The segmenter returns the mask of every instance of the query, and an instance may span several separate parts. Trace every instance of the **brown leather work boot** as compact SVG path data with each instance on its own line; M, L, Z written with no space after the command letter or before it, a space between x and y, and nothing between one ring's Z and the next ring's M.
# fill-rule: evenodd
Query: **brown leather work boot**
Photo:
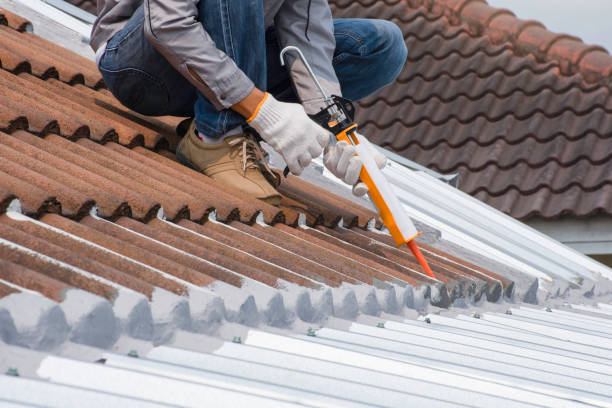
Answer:
M281 196L268 180L273 181L277 187L280 183L280 177L269 169L265 161L264 153L256 140L249 134L245 133L229 137L217 144L207 144L201 141L196 134L194 121L192 121L188 130L176 149L177 158L184 164L220 182L240 190L253 197L275 206L280 204Z

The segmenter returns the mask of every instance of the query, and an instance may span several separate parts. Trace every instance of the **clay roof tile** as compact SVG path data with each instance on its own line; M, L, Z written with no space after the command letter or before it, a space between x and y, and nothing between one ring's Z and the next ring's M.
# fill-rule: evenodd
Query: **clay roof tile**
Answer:
M32 32L32 26L31 22L24 18L7 10L0 8L0 25L6 25L18 31L23 32Z

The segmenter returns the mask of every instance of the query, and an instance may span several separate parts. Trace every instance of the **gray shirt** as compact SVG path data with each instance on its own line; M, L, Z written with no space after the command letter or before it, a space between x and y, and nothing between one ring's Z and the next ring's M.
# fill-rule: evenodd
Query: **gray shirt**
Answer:
M214 42L198 20L198 0L144 0L145 22L145 36L164 57L220 110L230 107L245 98L254 89L254 84L236 65L233 60L215 46ZM281 47L293 45L301 49L328 94L340 95L340 86L332 65L332 59L335 48L332 16L327 0L263 0L265 27L275 24ZM143 0L98 0L98 17L93 27L90 44L95 51L104 46L114 34L121 29ZM322 105L322 96L310 78L301 61L288 54L288 64L294 85L307 112L316 113ZM308 20L308 39L305 34Z

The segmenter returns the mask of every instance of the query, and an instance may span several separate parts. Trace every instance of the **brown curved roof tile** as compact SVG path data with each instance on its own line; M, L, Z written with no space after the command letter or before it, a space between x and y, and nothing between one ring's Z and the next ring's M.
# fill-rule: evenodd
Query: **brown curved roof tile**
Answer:
M607 215L612 212L612 184L605 184L595 191L585 191L579 186L573 186L562 192L556 193L547 187L542 187L531 194L531 202L526 202L522 199L522 194L515 189L510 189L506 194L494 196L483 190L475 194L476 198L489 203L502 211L514 214L518 218L526 219L531 217L556 218L568 215L574 217L588 217L602 214Z
M54 68L62 81L73 84L78 83L84 83L84 75L79 69L69 62L60 59L58 55L52 54L46 46L46 44L40 44L43 40L39 37L29 33L21 33L6 27L0 26L0 41L7 46L13 47L18 50L22 55L27 56L35 74L42 77L48 68ZM37 65L41 69L34 70Z
M0 171L4 172L27 183L31 184L44 191L48 191L55 196L61 204L61 210L63 215L70 218L79 218L89 213L95 203L91 198L65 184L64 181L70 182L73 179L67 174L8 147L4 145L0 144L0 154L3 158L0 162ZM75 184L80 181L74 180ZM23 199L27 204L27 199Z
M184 266L157 254L156 252L150 252L141 246L137 245L143 242L148 242L142 238L138 239L135 234L130 234L128 240L128 242L82 223L73 222L63 217L56 217L52 213L41 218L41 221L92 242L104 247L110 250L169 274L184 282L184 284L189 283L199 286L205 286L215 282L213 278L197 271ZM128 234L124 231L123 235Z
M0 143L10 147L37 160L46 164L59 171L56 181L64 183L92 198L96 201L100 215L106 218L115 219L121 216L130 214L131 212L127 202L121 198L98 187L99 184L103 182L99 176L43 150L36 147L45 144L43 140L32 135L26 132L14 134L24 140L9 136L0 132ZM69 177L74 174L78 174L79 178ZM53 177L51 172L44 173Z
M30 32L32 31L32 26L31 22L26 19L7 10L0 8L0 25L7 25L12 28L18 31L23 32L27 31Z
M167 186L142 173L132 170L129 166L125 166L105 156L100 155L78 143L74 143L51 134L46 138L71 153L71 160L78 161L78 165L100 175L109 180L109 186L115 183L120 186L122 191L131 190L138 194L130 196L136 200L136 209L127 196L116 194L127 200L133 211L145 218L155 216L161 202L165 213L172 219L189 215L189 210L186 204L169 195L164 194L163 190L167 190ZM158 186L161 190L157 190Z
M28 130L33 133L41 135L45 135L49 133L59 133L60 129L56 119L49 115L39 111L34 107L25 105L9 98L3 96L3 102L0 106L0 129L9 133L19 129Z
M320 287L316 283L287 269L279 267L245 252L237 250L230 246L183 227L172 226L170 223L157 218L150 221L148 225L152 226L156 230L176 237L195 246L205 248L222 256L232 259L245 265L249 265L259 270L283 280L300 285L301 286L315 288Z
M344 256L393 277L417 287L424 283L431 283L435 281L427 276L398 264L380 256L325 233L317 229L309 228L305 229L299 228L291 228L282 224L278 224L274 227L288 234L293 235L318 246L322 248L326 248L337 254Z
M251 223L254 222L259 213L262 212L267 223L284 222L284 215L281 210L268 204L252 198L230 186L224 185L171 159L165 156L176 157L168 152L162 155L153 152L143 148L135 148L134 151L143 156L145 156L158 162L162 165L168 168L168 174L175 178L172 184L174 185L178 179L184 183L189 184L203 190L203 192L214 196L210 198L221 198L214 204L220 206L219 216L221 220L233 220L238 215L243 222ZM235 212L235 207L239 210L237 214Z
M71 191L79 192L81 199L75 202L79 204L72 204L80 208L81 204L88 201L92 203L96 198L100 198L105 211L110 216L117 213L121 214L127 210L125 203L118 198L111 196L79 178L71 177L74 171L78 171L78 169L61 160L54 157L28 144L0 132L0 152L2 152L3 158L22 165L27 168L47 177L68 188L67 194ZM64 207L73 198L65 195L63 200L59 194L58 195Z
M211 208L189 192L182 191L176 187L174 180L163 172L145 165L140 161L135 160L127 155L121 154L110 148L93 142L87 139L81 139L76 143L89 150L96 161L100 164L111 168L115 171L152 188L160 198L164 211L169 219L184 218L189 218L196 221L201 221L207 218Z
M112 301L117 297L117 289L92 277L78 269L49 257L43 256L39 253L23 246L14 243L3 238L0 242L0 258L40 273L69 285L92 293L106 298Z
M199 286L205 286L217 280L216 276L224 276L227 280L236 286L241 286L241 282L239 278L225 270L215 265L203 262L187 255L178 248L170 248L162 244L157 240L145 236L127 228L122 228L117 224L98 219L91 217L85 217L81 222L82 225L96 230L106 236L115 238L125 242L129 242L147 252L154 253L163 258L180 267L193 277L193 283Z
M234 221L231 226L245 233L278 246L298 255L334 270L340 273L362 282L373 284L373 279L377 279L381 281L390 281L391 277L379 271L366 267L351 259L334 253L327 248L323 248L313 243L285 233L279 233L270 227L258 225L248 226Z
M9 99L8 103L15 105L21 104L25 106L23 110L33 113L32 123L47 123L47 125L40 130L50 132L48 128L50 123L49 118L53 118L60 128L51 127L51 131L59 131L63 135L70 138L88 137L90 133L89 127L63 112L55 109L54 101L39 95L38 93L18 86L14 81L14 75L5 76L6 71L0 70L0 95L5 99ZM36 115L43 115L43 118L37 118ZM40 128L39 124L36 128Z
M15 49L6 44L0 43L0 59L1 67L6 70L13 72L14 74L18 74L22 72L32 72L32 66L26 57L21 54ZM37 72L37 66L33 69ZM50 70L53 68L47 68ZM43 77L45 74L43 72Z
M117 225L120 225L130 230L148 237L155 241L155 247L159 249L154 252L174 260L188 267L204 272L208 275L216 279L237 287L242 287L243 281L240 275L248 276L270 286L275 287L277 283L276 279L270 275L230 258L223 257L205 248L198 247L188 242L174 236L161 231L152 226L125 217L117 220ZM177 255L175 251L169 250L158 243L163 243L171 247L179 249L182 253ZM192 256L184 256L185 252ZM214 264L211 268L209 262Z
M0 235L5 239L41 254L101 277L109 281L114 282L122 286L143 294L150 298L152 297L153 286L144 282L125 273L93 260L50 242L28 234L5 223L0 222ZM88 290L89 286L80 288ZM104 296L104 293L95 293L99 295Z
M44 79L51 78L59 78L59 74L55 66L47 60L36 55L32 55L32 51L27 44L20 42L19 37L16 39L7 35L7 31L0 30L0 60L2 67L16 74L23 72L27 72L32 73L37 76ZM12 31L8 30L9 34Z
M151 195L151 190L147 189L136 183L128 177L121 175L102 165L95 163L89 156L90 152L86 149L57 135L50 135L43 139L36 139L29 137L24 133L16 132L15 136L53 155L82 168L84 172L79 172L87 180L99 188L128 202L132 216L138 219L147 220L156 216L161 206Z
M12 197L20 197L21 208L24 213L32 216L37 217L45 213L60 213L61 207L55 196L41 188L32 184L27 181L13 176L0 170L0 185L3 191L3 206L6 211L6 205L11 204L6 200Z
M0 214L5 212L10 205L16 198L15 194L8 190L3 187L0 187ZM4 183L1 183L2 186L4 186Z
M323 283L333 287L338 287L342 282L355 283L358 282L351 278L306 258L293 254L285 249L233 228L219 223L208 222L201 225L181 219L178 224L199 233L237 249L248 253L252 255L315 281Z
M575 215L603 211L598 200L558 200L545 209L535 193L547 188L560 198L575 187L590 193L587 197L596 198L595 191L612 182L612 175L604 164L612 155L609 140L612 129L612 103L608 79L612 71L612 57L600 47L584 45L577 37L550 32L539 22L521 20L508 11L489 6L485 1L446 0L350 1L331 1L335 16L342 17L387 18L399 23L408 51L408 60L397 82L360 102L357 117L363 132L375 142L440 172L461 172L459 187L514 216L529 214L546 214L550 217L573 214L561 202L573 202L581 207L575 209ZM504 199L491 198L506 194L519 202L512 206L506 205Z
M91 88L97 89L101 89L105 87L101 74L97 68L95 62L34 34L26 32L22 34L24 41L34 48L37 52L41 52L53 62L53 65L57 67L58 71L64 70L69 73L76 71L77 75L74 75L72 80L64 81L73 84L83 83ZM84 80L75 80L79 74Z
M83 107L70 98L59 94L49 89L46 82L36 78L28 73L16 76L7 76L6 79L12 80L16 86L29 91L33 94L37 94L40 102L44 100L49 102L50 107L53 102L56 107L56 112L61 112L87 126L90 130L89 137L96 141L103 142L117 139L116 130L112 127L117 123L105 123L105 118Z
M186 287L179 282L167 278L158 273L155 269L146 266L136 261L121 255L110 250L79 238L74 237L65 232L61 232L53 230L47 226L30 221L17 220L7 216L0 217L0 222L5 223L16 229L20 230L43 241L51 242L56 245L69 250L83 257L96 261L109 267L129 275L136 279L179 295L183 295L187 293Z
M88 108L96 111L119 123L129 127L132 131L124 132L120 132L118 142L126 146L131 147L143 145L150 149L156 150L166 148L169 144L168 139L176 138L175 134L175 130L162 122L157 118L147 118L122 106L114 97L106 95L103 91L96 91L80 84L70 86L54 79L51 79L47 81L52 85L61 88L68 94L72 93Z
M0 279L11 283L20 287L35 291L57 302L62 302L65 298L66 292L73 287L61 281L49 277L20 265L1 259L0 260L0 271L1 269Z

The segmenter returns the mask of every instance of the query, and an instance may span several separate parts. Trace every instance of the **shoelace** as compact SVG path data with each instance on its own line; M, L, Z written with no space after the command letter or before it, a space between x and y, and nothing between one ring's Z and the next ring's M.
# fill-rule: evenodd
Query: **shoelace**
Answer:
M250 135L247 136L237 138L227 142L230 146L235 147L232 152L230 157L235 157L236 154L240 154L242 162L243 173L245 176L248 168L256 169L261 169L265 177L277 188L281 181L280 175L270 169L266 161L267 154L262 151L261 147L257 141Z

